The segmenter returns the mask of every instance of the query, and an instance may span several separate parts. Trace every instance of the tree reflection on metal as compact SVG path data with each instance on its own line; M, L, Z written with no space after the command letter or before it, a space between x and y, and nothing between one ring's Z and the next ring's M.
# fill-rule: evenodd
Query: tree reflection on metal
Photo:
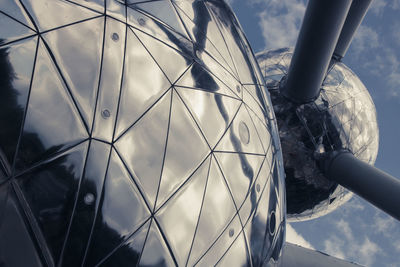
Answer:
M0 3L0 190L0 265L15 266L90 266L103 264L108 266L143 265L194 265L211 266L217 263L224 265L259 265L264 262L278 260L284 239L285 215L284 178L277 130L269 99L258 65L230 8L222 1L115 1L8 0Z

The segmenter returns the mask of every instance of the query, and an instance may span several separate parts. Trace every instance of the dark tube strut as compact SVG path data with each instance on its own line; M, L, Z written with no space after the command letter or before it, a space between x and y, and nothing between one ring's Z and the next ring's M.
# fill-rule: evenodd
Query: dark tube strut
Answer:
M353 0L349 11L337 43L333 54L333 58L339 62L345 55L350 45L352 40L355 33L362 21L367 12L372 0Z
M282 82L281 87L281 92L284 96L297 103L305 103L313 100L318 97L321 85L326 73L341 31L352 2L351 0L310 0L306 11L287 76Z
M325 174L329 179L334 181L360 196L400 221L400 180L358 159L351 153L347 151L335 151L323 160L322 164Z

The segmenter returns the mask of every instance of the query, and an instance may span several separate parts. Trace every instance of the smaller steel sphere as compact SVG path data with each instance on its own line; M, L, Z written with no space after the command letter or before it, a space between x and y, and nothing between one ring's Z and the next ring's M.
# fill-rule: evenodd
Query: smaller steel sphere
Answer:
M364 85L350 69L342 63L337 63L330 69L322 85L320 94L315 101L301 105L294 104L281 95L279 89L280 83L284 80L290 65L293 49L289 48L266 51L257 54L257 58L265 78L277 119L284 159L284 166L286 174L287 204L287 215L289 221L306 220L322 216L333 210L351 198L353 194L336 183L328 180L319 169L316 160L322 153L334 150L343 149L349 150L358 158L371 164L375 162L378 149L378 130L376 118L376 111L372 100Z

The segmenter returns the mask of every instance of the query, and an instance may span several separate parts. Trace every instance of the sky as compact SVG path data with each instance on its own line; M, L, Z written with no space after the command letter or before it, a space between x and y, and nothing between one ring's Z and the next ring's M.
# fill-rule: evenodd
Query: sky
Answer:
M400 179L400 122L398 118L400 114L400 19L398 15L400 11L400 0L374 0L343 61L348 66L359 76L369 91L376 106L380 136L379 151L375 166ZM287 225L287 241L306 247L315 249L346 260L369 266L400 266L400 223L376 208L358 196L354 196L351 200L328 215L311 221L292 223ZM229 0L231 5L238 18L255 53L268 49L274 49L284 47L294 47L304 14L307 1L303 0Z

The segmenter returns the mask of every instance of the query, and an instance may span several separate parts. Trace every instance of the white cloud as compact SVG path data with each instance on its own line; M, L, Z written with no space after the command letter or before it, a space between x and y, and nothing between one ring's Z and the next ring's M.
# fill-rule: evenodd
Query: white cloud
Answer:
M363 68L368 70L371 74L381 79L385 79L385 84L383 85L387 88L381 88L386 90L388 97L396 97L400 96L400 59L396 52L393 48L386 47L382 47L379 51L379 53L369 53L368 61L364 62Z
M332 239L325 240L324 243L324 251L328 254L335 257L342 259L347 259L343 250L344 244L343 240L340 239L335 236L334 236L330 238Z
M367 237L362 238L358 237L354 234L350 223L344 219L340 219L340 220L333 223L337 231L333 234L326 240L323 242L324 246L324 250L329 254L336 257L343 259L357 259L361 264L369 266L373 264L375 261L378 253L382 252L381 248Z
M384 0L373 0L370 6L370 11L374 14L378 16L380 16L382 15L385 8L387 4L388 3Z
M360 247L360 253L361 253L363 257L370 257L368 256L372 254L376 254L380 249L377 245L377 244L371 241L367 238L366 237L364 242Z
M376 231L377 229L377 232L383 234L388 237L390 237L392 230L394 230L396 226L396 220L389 216L386 216L384 217L377 214L374 217L374 222L373 226Z
M378 48L379 44L379 36L377 32L368 26L360 25L355 35L351 44L351 49L354 55L357 57L361 55L365 55L366 51L367 51L374 48Z
M336 226L339 230L340 231L344 234L347 240L353 240L353 236L349 223L342 219L338 221Z
M400 9L400 0L392 0L391 3L390 8L394 9L392 10L396 10Z
M394 247L396 251L398 251L400 254L400 241L395 241L393 244Z
M314 248L309 242L304 239L304 237L297 233L294 229L290 224L287 224L286 227L286 241L303 247L311 249L315 249Z
M282 0L269 0L265 1L259 0L252 0L252 3L263 3L265 6L264 11L258 14L260 21L260 25L262 29L265 45L267 49L294 46L297 38L306 7L304 1Z
M388 1L384 0L373 0L371 4L369 9L374 15L378 16L382 16L384 12L386 7L387 7L393 10L399 10L400 8L400 0L392 0Z

